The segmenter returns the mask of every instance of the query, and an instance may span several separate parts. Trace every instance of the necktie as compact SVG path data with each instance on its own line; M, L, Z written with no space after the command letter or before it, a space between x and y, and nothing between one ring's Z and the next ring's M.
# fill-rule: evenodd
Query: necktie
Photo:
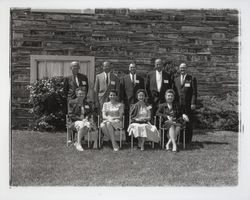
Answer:
M109 82L108 77L108 73L106 73L106 84L107 86Z
M183 85L184 81L184 75L181 75L181 85Z
M134 87L135 85L135 78L134 80L135 74L132 74L132 82Z
M77 76L75 76L75 80L78 87L79 87L79 82Z

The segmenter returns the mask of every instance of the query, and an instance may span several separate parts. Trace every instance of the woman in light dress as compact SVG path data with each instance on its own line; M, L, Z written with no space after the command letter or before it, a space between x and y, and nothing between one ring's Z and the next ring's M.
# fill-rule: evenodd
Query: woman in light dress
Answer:
M138 102L130 107L130 118L131 122L128 128L128 134L137 138L138 136L138 146L143 152L144 148L144 144L147 137L147 140L155 142L159 142L160 140L160 134L157 129L154 125L150 124L151 116L151 112L152 106L145 103L146 94L146 90L142 89L138 90L136 95L137 95Z
M105 102L103 105L102 111L102 115L103 121L100 126L103 133L110 138L114 152L119 150L119 147L116 141L115 140L115 130L119 129L117 128L122 128L122 119L124 111L124 106L123 104L118 102L117 99L117 91L115 90L111 90L109 94L109 102Z

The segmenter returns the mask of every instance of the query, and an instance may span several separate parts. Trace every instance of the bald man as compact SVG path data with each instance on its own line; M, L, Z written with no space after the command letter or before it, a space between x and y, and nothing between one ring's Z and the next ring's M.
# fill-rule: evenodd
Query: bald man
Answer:
M187 132L186 143L190 143L192 139L192 111L195 110L197 101L197 82L196 78L191 75L187 73L187 66L185 63L181 63L179 67L180 75L174 79L174 89L176 93L176 101L179 103L182 113L186 113L188 116L190 121L187 125L187 129L186 134Z
M146 83L146 89L148 96L148 100L151 105L152 103L152 116L155 116L156 110L158 109L158 105L164 103L165 101L165 94L166 90L171 89L172 89L172 82L173 82L170 76L171 75L164 71L163 70L163 64L161 59L157 59L156 58L155 63L154 71L152 71L147 74Z
M77 98L76 97L76 93L75 92L77 88L81 86L85 87L87 93L88 93L88 89L89 85L88 84L88 80L87 76L80 73L79 74L80 66L80 65L78 61L73 61L72 63L71 61L70 67L72 71L72 75L64 79L64 91L68 99L68 100Z

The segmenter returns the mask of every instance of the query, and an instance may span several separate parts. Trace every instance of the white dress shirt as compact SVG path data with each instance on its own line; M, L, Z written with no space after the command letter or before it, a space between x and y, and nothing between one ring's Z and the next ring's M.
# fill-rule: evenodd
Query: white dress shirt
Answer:
M109 85L110 79L110 72L108 73L105 72L105 83L109 82L108 83ZM107 82L107 80L108 80L108 81Z
M158 92L160 92L162 83L162 71L160 72L159 73L156 69L156 80Z
M75 76L75 80L78 87L79 87L79 81L77 77L78 76Z
M181 73L181 85L183 85L186 75L187 74L182 75Z
M133 81L133 76L130 72L130 77L133 84L137 83L136 82L136 74L134 74L134 79Z

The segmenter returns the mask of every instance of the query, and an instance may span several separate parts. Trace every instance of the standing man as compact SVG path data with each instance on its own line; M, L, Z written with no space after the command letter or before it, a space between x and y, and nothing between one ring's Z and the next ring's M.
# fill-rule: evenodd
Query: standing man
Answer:
M129 122L129 114L130 106L138 101L136 96L136 92L140 89L144 89L145 88L144 83L144 79L136 73L136 64L134 63L130 63L129 66L129 71L130 73L126 75L121 79L120 92L120 98L123 103L124 103L125 107L124 113L125 115L125 130L127 130Z
M80 73L79 74L80 65L78 61L72 61L70 65L72 71L72 75L64 79L64 91L66 95L68 100L77 98L76 97L76 93L75 92L77 88L81 86L85 87L86 91L87 94L88 92L88 80L87 76Z
M173 82L170 76L167 72L163 71L163 64L161 59L157 59L156 58L155 63L154 71L149 72L147 76L146 83L146 89L148 96L150 105L151 103L152 105L152 116L155 116L155 114L159 104L164 103L165 99L165 91L172 88L172 82Z
M97 110L101 111L102 109L102 105L106 102L108 101L109 90L114 89L118 92L119 95L119 89L120 85L118 77L114 75L111 71L110 64L108 61L104 61L102 66L103 72L97 75L96 76L95 84L94 89L97 103L96 107L97 106L100 108Z
M174 79L175 84L176 98L180 106L181 110L182 113L186 113L187 114L189 119L189 123L187 123L186 130L187 128L186 135L186 143L191 143L192 139L193 132L192 121L192 111L195 110L197 101L197 82L196 78L187 73L187 66L185 63L181 63L179 67L180 75Z

